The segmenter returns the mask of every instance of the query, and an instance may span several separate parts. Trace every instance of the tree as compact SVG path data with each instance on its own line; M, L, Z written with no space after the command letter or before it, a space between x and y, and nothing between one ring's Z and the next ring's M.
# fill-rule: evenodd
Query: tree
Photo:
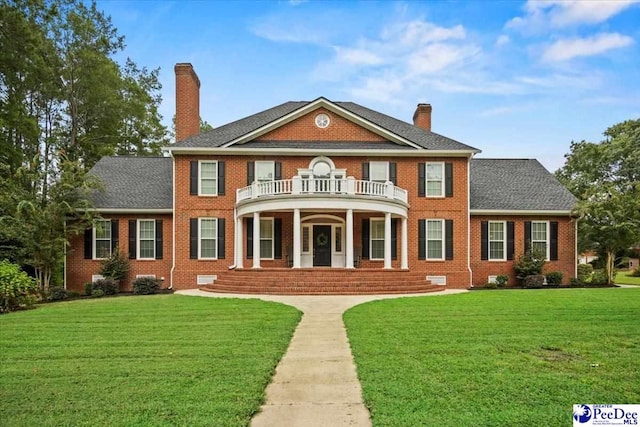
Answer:
M604 134L606 139L599 143L583 142L572 143L570 153L565 155L566 161L564 166L555 174L579 200L576 210L580 217L579 223L579 249L583 251L589 249L596 250L605 260L605 272L608 284L613 284L616 253L629 248L640 241L640 119L626 121L610 127Z

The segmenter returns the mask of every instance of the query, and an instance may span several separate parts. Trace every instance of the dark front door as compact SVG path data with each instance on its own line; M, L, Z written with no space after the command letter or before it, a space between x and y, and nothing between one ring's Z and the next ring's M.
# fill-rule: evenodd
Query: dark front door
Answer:
M331 266L331 226L321 225L313 225L313 247L314 251L313 264L315 266Z

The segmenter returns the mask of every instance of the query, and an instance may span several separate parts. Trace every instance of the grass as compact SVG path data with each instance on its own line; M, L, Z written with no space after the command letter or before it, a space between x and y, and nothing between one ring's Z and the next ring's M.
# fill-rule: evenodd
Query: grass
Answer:
M635 277L631 276L632 271L621 271L616 275L615 282L616 284L639 285L640 287L640 277Z
M101 299L50 304L33 310L0 316L0 424L4 426L245 426L263 401L265 388L285 351L302 314L289 306L252 300L219 299L170 295L157 296Z
M640 292L634 289L569 289L497 292L473 292L459 295L396 299L369 303L350 309L344 317L366 403L371 412L374 426L436 425L441 426L528 426L532 425L563 426L571 423L572 405L579 403L640 403Z

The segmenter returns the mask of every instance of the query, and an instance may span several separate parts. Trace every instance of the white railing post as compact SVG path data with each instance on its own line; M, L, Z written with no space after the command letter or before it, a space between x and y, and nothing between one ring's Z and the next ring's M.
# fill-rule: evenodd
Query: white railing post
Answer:
M251 198L253 199L258 197L258 183L257 181L253 181L253 182L251 185Z
M391 181L387 181L386 184L386 197L390 199L393 199L394 197L394 191L395 187L394 185Z
M297 195L301 193L302 188L302 181L300 176L299 175L295 175L292 179L292 194Z
M346 193L350 195L354 195L356 192L356 181L354 177L353 176L349 176L346 180Z

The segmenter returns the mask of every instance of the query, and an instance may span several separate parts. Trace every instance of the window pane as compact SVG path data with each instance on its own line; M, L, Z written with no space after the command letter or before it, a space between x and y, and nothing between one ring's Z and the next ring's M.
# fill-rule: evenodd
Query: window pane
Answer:
M273 258L272 243L273 241L270 239L261 239L260 244L260 254L261 258Z
M541 252L543 253L541 254L546 254L546 242L532 242L532 248Z
M111 237L111 221L106 220L102 220L100 221L96 221L95 226L95 231L96 239L110 239Z
M302 232L302 251L306 253L307 252L309 252L309 240L310 228L308 227L303 227Z
M382 240L373 240L375 241L371 241L371 258L374 259L383 259L384 257L384 241Z
M217 236L217 220L213 219L202 219L200 223L201 229L200 234L201 238L206 239L204 238L215 239Z
M432 196L441 196L442 194L442 181L428 181L427 183L426 192L427 190L427 195Z
M256 179L259 181L272 181L274 178L274 172L275 166L274 162L255 162L255 167Z
M139 224L139 235L140 239L155 239L155 221L140 221Z
M201 194L206 195L213 195L217 194L217 179L202 179L201 182L201 189L200 187Z
M370 162L369 167L370 179L371 181L386 182L388 179L387 171L388 173L388 162Z
M336 252L341 252L342 250L342 228L340 227L336 227L335 232L335 248Z
M545 241L546 241L547 235L546 237L547 224L543 222L532 222L532 240Z
M432 259L441 259L442 257L442 242L439 240L431 240L427 241L427 258Z
M441 181L442 179L442 169L443 165L439 163L427 163L426 168L427 180L434 180Z
M155 242L152 240L141 240L140 243L140 258L155 258Z
M371 239L384 239L384 221L375 220L370 222L371 226L370 227L370 231Z
M217 163L213 162L203 162L201 163L200 164L200 175L203 180L206 179L213 179L217 178Z
M260 223L260 238L272 238L273 236L273 221L269 219L265 220L261 220Z
M490 259L503 259L504 257L504 244L501 240L496 242L490 242L489 246L490 252L489 257L490 255Z
M427 221L427 239L442 239L442 222L440 221Z
M504 224L502 223L489 223L489 239L492 240L503 240L504 238Z
M107 258L110 256L111 252L111 244L110 240L97 240L95 244L96 246L96 251L95 258Z
M216 258L217 254L217 243L216 239L201 239L201 258Z

